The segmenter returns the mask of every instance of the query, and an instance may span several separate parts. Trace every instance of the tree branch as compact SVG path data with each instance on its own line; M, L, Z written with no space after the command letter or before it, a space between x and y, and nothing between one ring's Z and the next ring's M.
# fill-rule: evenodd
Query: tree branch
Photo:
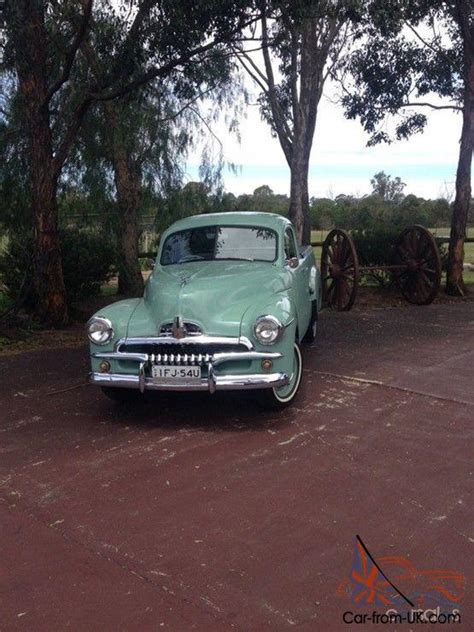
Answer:
M69 154L85 115L93 100L90 96L80 102L71 116L70 122L67 128L62 141L57 149L55 153L53 164L54 164L54 171L57 177L59 177L63 166Z
M440 56L447 61L449 65L454 67L458 72L462 72L458 65L454 63L444 51L434 46L429 42L423 38L413 26L405 19L405 24L424 45L431 50L436 54Z
M292 24L288 24L291 39L290 48L290 86L292 102L292 108L294 125L300 117L301 113L299 108L300 102L298 92L298 35Z
M268 86L265 85L253 71L252 69L248 67L241 57L237 56L237 58L239 62L251 78L259 87L265 95L268 95Z
M214 86L211 88L209 88L203 92L200 92L197 96L190 100L177 111L171 115L167 117L157 119L158 123L167 122L173 120L177 118L187 109L192 109L193 112L195 110L191 108L192 104L196 103L198 100L204 97L215 88Z
M246 61L247 61L258 76L261 80L265 82L267 86L266 88L261 88L266 91L268 88L268 80L264 73L260 69L257 65L251 58L248 54L248 51L243 51L239 49L235 49L237 58L241 61L240 56L244 57ZM256 50L261 50L261 46L260 48ZM249 74L252 74L249 72L248 70Z
M78 50L84 38L91 18L93 5L94 0L86 0L82 19L70 49L67 51L64 66L61 75L54 84L50 87L45 100L45 104L49 103L52 98L69 79L76 56Z
M227 42L229 36L217 37L206 44L197 47L158 67L153 67L125 85L109 89L105 88L102 92L93 93L90 95L93 100L103 101L117 98L137 89L155 78L168 76L173 70L189 61L194 57L208 51L217 45ZM241 24L232 31L232 33L237 33L259 19L259 16L253 16L252 18Z
M428 107L437 110L447 110L445 109L453 110L462 111L462 107L453 104L451 105L438 105L432 104L428 102L409 102L404 104L399 108L402 109L408 107Z
M292 136L288 134L288 126L278 100L272 64L269 51L268 34L268 29L266 15L266 0L262 2L261 26L262 28L262 50L268 86L267 96L273 117L274 128L277 133L281 146L288 164L291 165L293 152L292 141Z
M200 113L200 112L191 106L188 106L191 111L198 117L208 130L212 136L216 139L222 150L223 148L223 144L222 142L212 129L209 124Z
M121 78L123 71L123 61L124 59L139 39L139 32L146 17L157 3L159 0L142 0L139 4L138 10L122 45L121 49L113 65L111 73L111 79L109 83L114 83Z

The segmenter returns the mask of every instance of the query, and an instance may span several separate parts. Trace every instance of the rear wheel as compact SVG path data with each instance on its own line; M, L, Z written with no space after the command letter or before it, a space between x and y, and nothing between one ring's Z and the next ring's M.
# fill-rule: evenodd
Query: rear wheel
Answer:
M121 403L129 403L138 401L141 397L141 393L137 390L117 387L112 387L102 386L101 389L103 394L110 399L116 402Z
M287 385L280 387L273 388L260 391L258 395L259 402L266 408L273 409L281 409L291 404L296 396L300 386L303 369L302 356L298 344L294 343L293 363L289 381Z

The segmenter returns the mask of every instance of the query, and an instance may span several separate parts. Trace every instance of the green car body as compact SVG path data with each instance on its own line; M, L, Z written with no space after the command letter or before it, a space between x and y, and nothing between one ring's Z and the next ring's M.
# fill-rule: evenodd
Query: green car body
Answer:
M104 328L103 320L111 327L102 344L90 343L91 365L90 381L106 389L167 390L207 390L212 393L220 389L269 389L285 398L295 369L295 344L301 341L315 323L321 304L321 281L311 246L298 251L293 227L290 221L276 214L248 212L199 215L178 221L163 234L155 266L146 286L143 298L122 300L99 311L89 322ZM195 255L180 263L166 263L165 244L172 245L183 236L201 235L202 231L219 243L220 236L231 233L235 242L236 237L249 235L270 251L275 246L274 260L219 259L207 260L192 260ZM262 325L263 335L279 335L272 344L261 343L255 332L256 320L263 316L273 317L278 324L278 334L273 334L267 319ZM189 371L177 371L175 367L189 367L200 366L198 378ZM174 367L163 377L163 367Z

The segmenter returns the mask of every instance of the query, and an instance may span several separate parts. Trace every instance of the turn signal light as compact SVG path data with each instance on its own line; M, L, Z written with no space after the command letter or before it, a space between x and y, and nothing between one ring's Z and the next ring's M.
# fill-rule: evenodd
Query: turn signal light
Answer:
M100 373L107 373L109 372L111 367L109 362L107 361L101 361L99 365L99 369Z

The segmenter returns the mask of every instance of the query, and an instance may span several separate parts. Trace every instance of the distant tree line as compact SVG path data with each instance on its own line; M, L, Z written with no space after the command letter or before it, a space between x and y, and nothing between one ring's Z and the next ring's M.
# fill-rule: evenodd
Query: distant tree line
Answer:
M388 228L401 229L416 223L432 228L449 228L453 204L445 198L427 199L411 194L404 195L405 185L398 176L394 178L380 171L371 179L372 193L360 197L341 193L333 198L323 197L313 197L309 199L309 223L312 230L329 230L336 227L348 230L368 230L383 224ZM238 195L220 190L214 190L210 185L203 182L189 182L162 195L150 195L144 200L140 210L139 222L142 230L153 232L158 235L174 221L191 215L219 212L269 212L289 216L289 195L276 193L267 185L260 186L251 193ZM95 207L85 194L82 198L77 190L76 194L60 197L60 214L62 226L77 227L95 226L115 232L114 225L120 216L111 199L103 209ZM474 201L472 200L468 224L474 224Z

